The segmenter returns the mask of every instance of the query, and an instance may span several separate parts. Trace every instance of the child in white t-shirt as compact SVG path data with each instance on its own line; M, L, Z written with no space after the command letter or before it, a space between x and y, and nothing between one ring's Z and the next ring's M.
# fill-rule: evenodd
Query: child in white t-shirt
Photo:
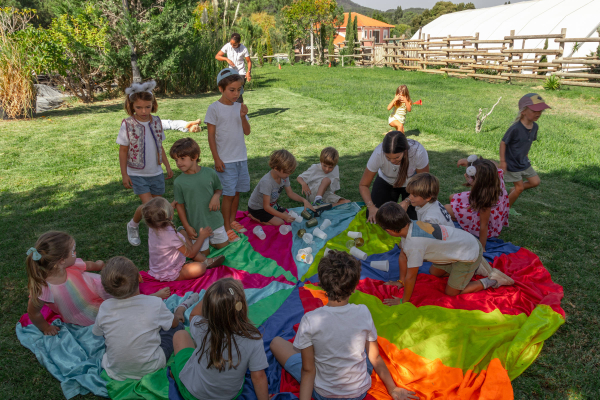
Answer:
M474 293L492 287L497 288L503 285L513 285L514 281L497 269L491 267L483 257L483 250L480 242L471 234L462 230L447 226L419 221L411 221L406 212L398 203L388 202L379 208L376 215L376 222L390 235L396 237L403 237L399 259L400 281L387 283L404 289L403 298L384 299L384 304L394 305L410 301L417 277L419 268L425 261L433 262L429 272L433 275L440 277L448 277L445 293L450 296L455 296L459 294ZM475 274L486 277L476 281L470 281Z
M293 344L280 337L275 337L269 346L277 360L300 384L300 400L308 400L312 397L316 400L339 399L363 399L371 386L371 373L374 368L393 399L419 399L414 393L396 386L385 363L379 354L376 329L369 310L365 305L349 304L349 299L360 279L361 263L346 252L338 251L330 251L327 256L322 258L318 267L318 273L320 284L328 296L328 304L307 313L302 318Z
M400 203L405 212L410 205L414 206L417 214L417 219L420 221L454 227L451 217L445 207L437 200L439 192L439 180L434 175L425 172L414 175L409 181L406 187L406 190L410 196Z
M101 273L101 281L105 291L114 297L103 302L100 306L92 332L95 336L104 336L106 348L102 361L102 366L110 378L121 381L127 379L139 379L164 367L173 352L173 335L178 331L184 329L184 311L199 300L198 294L194 293L177 308L174 315L159 297L142 295L139 290L139 271L132 261L124 257L114 257L108 261Z
M334 147L328 147L322 150L320 157L320 163L311 165L309 169L297 177L297 181L302 185L302 193L306 195L313 206L319 206L325 203L330 203L335 206L350 202L350 201L335 194L335 191L340 189L339 168L337 165L339 160L339 153Z
M220 99L209 106L204 120L207 125L209 146L213 156L216 171L222 184L223 196L221 210L224 220L224 225L229 241L234 242L240 239L234 231L243 232L243 226L234 220L238 209L240 193L250 191L250 179L247 162L247 151L245 143L245 136L249 135L251 130L247 115L248 109L246 105L235 102L243 92L243 79L234 68L226 68L219 72L217 78L217 84L222 95Z

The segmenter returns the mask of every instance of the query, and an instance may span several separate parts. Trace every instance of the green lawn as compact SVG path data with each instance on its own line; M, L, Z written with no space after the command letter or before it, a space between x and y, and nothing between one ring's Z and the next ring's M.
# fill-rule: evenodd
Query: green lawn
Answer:
M244 95L252 125L252 133L247 139L252 186L268 171L268 156L271 150L284 147L297 156L299 163L296 175L318 160L320 149L331 144L341 153L342 196L359 201L358 181L373 148L381 141L383 132L388 130L386 107L399 84L407 84L413 100L423 99L424 106L415 106L407 118L406 133L427 147L432 172L440 178L442 202L451 193L463 190L461 170L456 167L457 159L475 153L497 159L498 142L516 115L518 99L525 93L544 90L529 84L505 85L384 69L328 68L284 65L282 70L269 66L255 69L253 88ZM41 233L51 229L64 230L76 237L78 253L83 259L105 259L122 254L132 259L142 269L147 269L147 246L131 247L126 240L125 225L140 201L121 185L115 140L121 120L126 116L120 102L108 101L49 112L33 121L0 122L0 193L0 259L2 323L0 330L0 397L10 399L63 399L59 384L16 339L15 324L27 307L27 282L24 261L26 251ZM600 89L573 88L555 93L540 93L553 108L540 117L539 140L533 145L530 157L542 180L541 186L522 195L515 206L524 216L512 218L500 237L535 252L565 291L563 304L568 321L547 341L537 361L513 383L518 399L600 399L600 358L599 295L597 290L600 213L600 130L598 126ZM214 93L195 96L160 98L158 114L163 118L191 120L204 117L207 107L220 96ZM491 107L501 95L502 100L479 134L474 133L475 118L479 107ZM202 165L213 166L204 132L192 135L202 146ZM187 133L168 131L165 149ZM167 182L166 198L172 198L172 180ZM142 228L142 244L147 238L147 229ZM248 195L241 202L245 208Z

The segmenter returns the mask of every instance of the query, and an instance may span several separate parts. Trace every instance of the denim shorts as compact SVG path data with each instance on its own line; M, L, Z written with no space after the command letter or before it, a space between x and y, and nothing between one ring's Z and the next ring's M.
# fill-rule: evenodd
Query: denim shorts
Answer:
M183 323L179 322L178 326L177 326L166 331L162 329L159 332L161 340L160 346L164 353L166 358L167 362L174 351L173 338L174 335L177 331L185 329Z
M222 185L223 191L222 195L227 196L234 196L239 192L248 192L250 189L250 179L246 160L229 163L224 163L225 167L223 172L217 172L217 173Z
M284 369L289 373L300 383L301 379L302 360L300 352L289 357L284 366ZM314 389L311 397L315 400L361 400L366 397L367 391L360 396L355 398L329 398L319 395ZM367 356L366 360L367 364L367 371L370 376L373 370L373 366Z
M162 172L160 175L152 176L135 176L129 175L132 183L133 190L136 195L140 195L145 193L149 193L153 195L163 195L165 192L165 180Z

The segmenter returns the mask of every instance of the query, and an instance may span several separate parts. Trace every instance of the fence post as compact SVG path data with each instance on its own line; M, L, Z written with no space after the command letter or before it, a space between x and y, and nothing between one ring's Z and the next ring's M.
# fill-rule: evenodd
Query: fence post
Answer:
M512 38L515 34L515 30L511 30L509 35L511 37L509 45L509 50L513 51L514 47L514 39ZM508 78L509 78L508 82L511 83L512 68L514 67L510 63L508 73ZM513 62L512 52L508 52L508 62L511 63Z
M558 57L563 58L564 56L564 52L565 42L560 42L559 44L559 48L561 51L560 55ZM562 39L565 39L566 37L566 33L567 29L566 28L562 28L561 31ZM562 65L561 63L560 67L557 67L557 71L559 71L562 69ZM557 56L556 55L553 61L557 58Z

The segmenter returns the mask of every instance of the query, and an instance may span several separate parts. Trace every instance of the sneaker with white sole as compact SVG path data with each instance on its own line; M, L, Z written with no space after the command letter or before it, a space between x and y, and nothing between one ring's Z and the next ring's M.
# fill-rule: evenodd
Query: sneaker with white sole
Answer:
M501 286L510 285L514 285L514 280L499 270L495 268L492 268L492 271L489 277L491 279L497 281L497 284L492 287L497 288Z
M479 266L475 272L475 275L483 276L485 277L489 277L492 271L492 268L488 262L484 259L483 258Z
M129 243L134 246L138 246L142 243L141 242L139 234L139 226L137 227L133 227L129 225L129 222L127 225L127 234Z
M184 307L187 309L199 301L199 294L197 293L192 293L186 300L181 303L178 307Z

